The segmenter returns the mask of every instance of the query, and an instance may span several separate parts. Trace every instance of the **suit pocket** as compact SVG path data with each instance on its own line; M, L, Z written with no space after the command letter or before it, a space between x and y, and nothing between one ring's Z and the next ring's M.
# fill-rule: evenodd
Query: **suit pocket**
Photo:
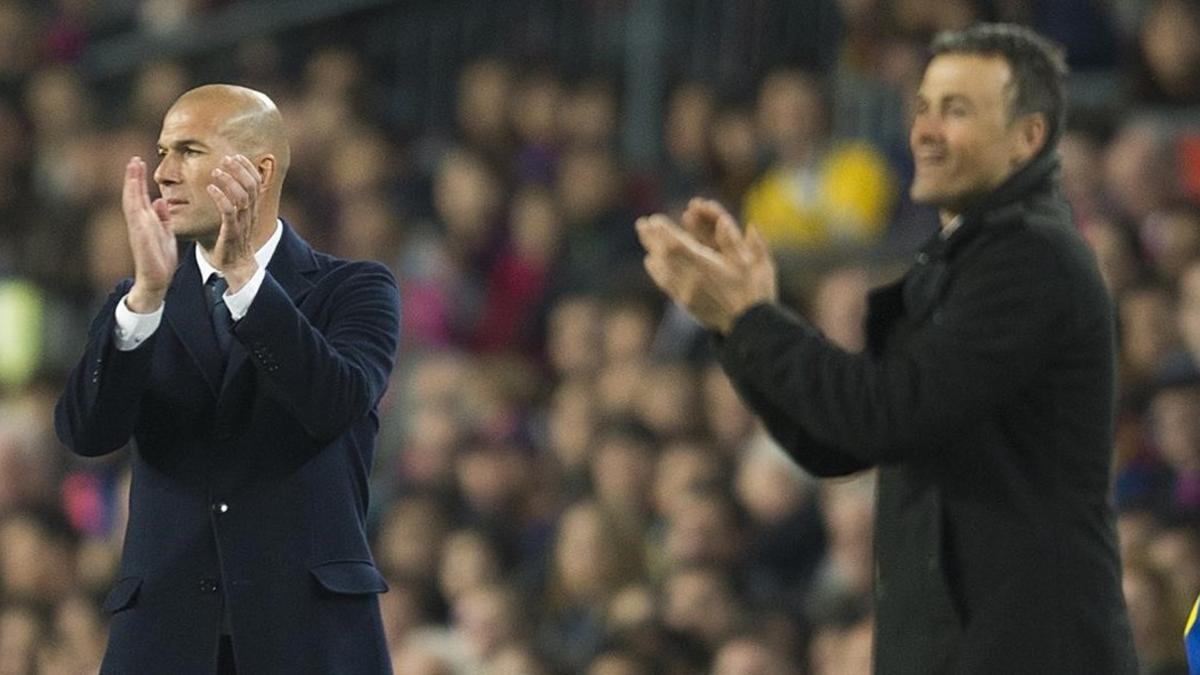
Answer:
M322 563L309 569L321 587L332 593L347 595L376 594L385 592L389 589L381 575L371 562L362 560L341 560Z
M117 582L105 598L102 607L105 612L112 614L132 607L136 602L142 582L141 577L126 577Z

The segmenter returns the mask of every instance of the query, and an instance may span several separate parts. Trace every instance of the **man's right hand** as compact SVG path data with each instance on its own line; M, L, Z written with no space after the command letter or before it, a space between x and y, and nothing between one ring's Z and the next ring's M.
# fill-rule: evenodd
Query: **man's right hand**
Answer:
M133 286L125 302L131 311L142 314L155 312L161 305L178 263L178 249L174 233L168 221L168 209L164 199L159 198L151 202L148 191L146 163L138 157L132 157L126 167L122 202L135 269Z

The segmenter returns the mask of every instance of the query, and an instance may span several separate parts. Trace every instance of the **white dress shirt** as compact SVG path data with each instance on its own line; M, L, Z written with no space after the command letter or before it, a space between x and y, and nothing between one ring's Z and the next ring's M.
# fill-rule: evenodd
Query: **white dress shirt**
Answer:
M127 293L117 305L115 312L114 343L119 351L132 351L153 334L161 322L165 302L154 312L143 314L135 313L126 305ZM224 300L235 322L245 316L265 278L266 268L282 236L282 224L278 219L273 234L254 254L259 270L235 293L225 292ZM195 253L202 284L206 282L211 274L221 274L205 257L200 246L195 246Z
M943 240L948 239L958 228L962 223L964 217L960 214L955 217L941 229L941 236Z

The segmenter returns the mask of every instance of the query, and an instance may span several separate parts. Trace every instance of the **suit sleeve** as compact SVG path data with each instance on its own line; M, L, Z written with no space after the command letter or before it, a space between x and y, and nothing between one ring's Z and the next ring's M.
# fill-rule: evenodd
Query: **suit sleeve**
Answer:
M959 271L943 301L905 344L877 355L850 354L829 343L804 320L774 305L757 305L738 318L721 349L722 364L747 395L747 399L803 465L866 465L901 461L956 436L1027 385L1058 348L1063 335L1069 335L1067 300L1070 282L1059 272L1064 267L1048 246L1030 245L1029 237L1012 237L997 242Z
M335 284L325 301L318 326L310 322L271 275L267 274L246 316L236 324L234 331L258 366L271 395L285 407L310 437L323 442L339 436L374 407L385 391L399 343L400 303L396 280L384 266L374 263L348 263L344 271L330 273L339 277L321 282Z
M55 429L60 440L75 453L87 456L103 455L123 447L129 440L136 424L139 405L150 373L150 362L156 340L157 331L133 350L119 351L114 344L115 307L132 285L132 280L124 280L109 298L91 324L84 353L69 374L64 390L55 407Z

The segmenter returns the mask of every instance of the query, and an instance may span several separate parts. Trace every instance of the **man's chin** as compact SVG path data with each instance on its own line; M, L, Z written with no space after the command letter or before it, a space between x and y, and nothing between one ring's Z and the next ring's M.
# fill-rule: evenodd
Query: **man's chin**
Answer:
M943 197L936 189L931 187L922 185L915 181L910 188L910 197L913 202L919 204L939 207Z
M187 241L195 241L207 238L214 238L219 230L219 226L215 228L199 226L182 219L172 221L168 220L177 239Z

